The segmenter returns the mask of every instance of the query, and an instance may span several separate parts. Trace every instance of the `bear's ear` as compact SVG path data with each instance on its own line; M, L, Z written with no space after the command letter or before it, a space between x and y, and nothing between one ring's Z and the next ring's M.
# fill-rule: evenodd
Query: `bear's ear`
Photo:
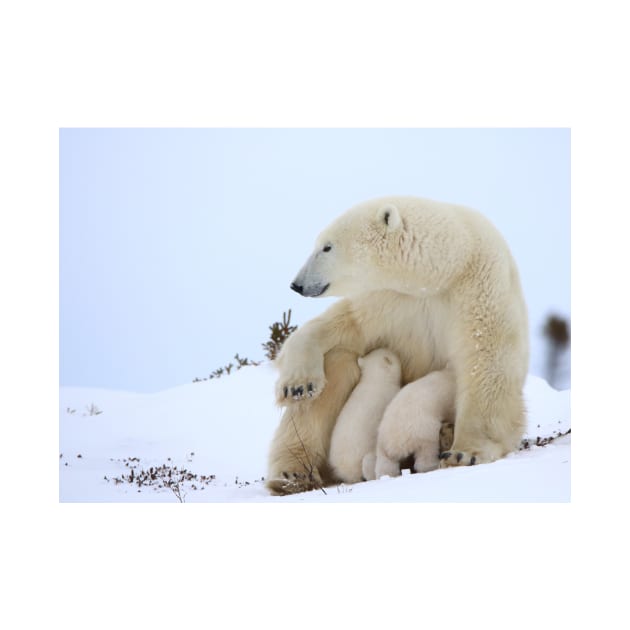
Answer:
M381 207L377 212L377 221L385 226L389 230L397 230L401 225L402 221L397 207L392 204L388 204Z

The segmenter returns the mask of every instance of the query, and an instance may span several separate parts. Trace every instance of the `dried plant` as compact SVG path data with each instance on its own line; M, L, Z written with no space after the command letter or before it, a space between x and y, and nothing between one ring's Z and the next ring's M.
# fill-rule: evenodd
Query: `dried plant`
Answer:
M241 358L237 352L234 358L236 360L236 364L230 363L213 371L208 377L192 379L194 383L206 381L221 377L225 374L230 374L235 367L237 371L246 366L256 366L260 365L261 361L253 361L246 358Z
M285 341L298 327L294 325L290 325L291 311L289 308L288 313L284 312L283 315L282 322L275 322L270 328L270 340L263 344L262 345L265 352L265 356L270 360L275 360L279 353Z
M276 358L282 346L290 334L296 330L297 326L291 325L290 321L291 317L291 311L289 308L288 312L283 312L282 321L276 322L269 327L270 333L270 339L262 345L265 352L265 356L272 361ZM201 378L197 377L193 378L193 383L203 382L228 375L234 370L238 370L246 366L257 366L261 364L261 361L254 361L247 358L241 358L238 353L234 357L236 363L231 362L224 366L217 368L206 377Z

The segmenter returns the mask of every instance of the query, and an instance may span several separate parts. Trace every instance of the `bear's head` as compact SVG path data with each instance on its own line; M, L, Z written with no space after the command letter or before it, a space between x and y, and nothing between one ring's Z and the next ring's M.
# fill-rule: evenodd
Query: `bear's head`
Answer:
M404 227L404 222L398 207L390 202L375 200L348 210L321 233L316 242L315 249L291 284L291 288L306 297L333 296L351 296L367 291L392 288L392 270L399 255L401 237Z

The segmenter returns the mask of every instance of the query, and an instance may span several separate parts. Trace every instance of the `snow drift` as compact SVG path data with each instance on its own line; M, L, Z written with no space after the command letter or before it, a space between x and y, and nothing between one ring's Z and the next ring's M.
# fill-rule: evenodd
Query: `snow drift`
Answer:
M529 375L524 391L528 412L528 427L522 450L494 463L463 468L452 468L337 487L286 497L271 497L264 486L267 451L281 414L273 399L275 373L269 365L246 367L222 378L190 384L148 395L97 389L63 387L60 391L60 431L59 476L60 502L208 502L219 501L314 502L481 502L563 502L570 501L570 391L554 391L543 379Z

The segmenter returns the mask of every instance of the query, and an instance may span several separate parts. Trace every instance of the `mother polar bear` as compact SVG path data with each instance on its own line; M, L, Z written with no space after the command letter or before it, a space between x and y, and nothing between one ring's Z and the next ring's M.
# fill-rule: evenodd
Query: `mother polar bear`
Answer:
M343 214L318 236L314 250L290 287L306 297L343 296L322 314L303 325L287 339L276 362L280 374L276 386L276 400L286 407L270 448L267 486L272 493L284 494L311 490L335 482L328 460L331 434L337 417L360 377L357 358L379 347L387 347L401 359L402 386L448 365L455 371L456 387L454 440L450 450L440 454L443 467L492 462L517 448L526 425L522 391L528 368L528 329L526 308L515 262L504 239L489 221L479 213L465 207L412 197L387 197L361 203Z

